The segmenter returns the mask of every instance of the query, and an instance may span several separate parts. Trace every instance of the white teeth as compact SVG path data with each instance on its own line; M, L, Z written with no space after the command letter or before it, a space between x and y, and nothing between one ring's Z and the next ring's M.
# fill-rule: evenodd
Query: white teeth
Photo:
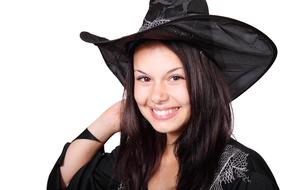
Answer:
M179 109L177 108L173 108L175 109L163 110L157 110L153 109L153 112L158 115L161 116L167 115L172 113L177 110Z

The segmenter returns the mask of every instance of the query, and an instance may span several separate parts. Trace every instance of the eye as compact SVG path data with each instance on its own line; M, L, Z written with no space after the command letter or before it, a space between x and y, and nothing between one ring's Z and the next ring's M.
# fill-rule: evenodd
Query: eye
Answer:
M139 76L139 78L138 76L136 80L143 82L149 82L150 80L150 78L146 76Z
M180 79L184 79L184 77L178 75L174 75L170 77L170 80L175 81L179 80Z

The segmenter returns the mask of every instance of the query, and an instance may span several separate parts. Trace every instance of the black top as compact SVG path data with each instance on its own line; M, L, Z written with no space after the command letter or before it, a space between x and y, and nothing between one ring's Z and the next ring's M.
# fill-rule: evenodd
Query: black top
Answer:
M279 189L273 175L268 166L261 156L256 152L246 147L235 140L231 139L230 143L226 146L224 151L221 156L218 169L215 176L214 180L209 190L277 190ZM120 179L113 171L113 167L118 154L119 145L110 153L105 153L103 146L88 163L83 166L73 177L66 190L121 190L125 189L120 185ZM66 143L61 154L49 176L47 187L48 190L64 190L61 186L61 182L60 167L63 163L66 151L70 143ZM87 139L98 140L86 129L83 133L75 139Z

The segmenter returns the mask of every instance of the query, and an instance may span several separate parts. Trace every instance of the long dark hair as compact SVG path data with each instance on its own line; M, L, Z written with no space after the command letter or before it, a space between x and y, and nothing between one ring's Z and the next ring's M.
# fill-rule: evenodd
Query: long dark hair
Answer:
M225 146L228 142L230 138L232 130L231 102L229 91L224 79L216 65L201 51L184 42L176 41L160 41L176 54L177 54L183 64L186 76L188 93L189 93L191 108L191 115L189 120L181 135L175 140L175 154L178 160L179 168L177 179L177 190L185 190L208 189L212 182L218 165L219 158ZM125 102L121 122L121 136L119 154L116 167L121 174L122 182L126 189L136 190L140 190L147 187L147 183L159 166L159 162L166 147L166 134L162 134L155 131L147 120L143 116L140 112L134 98L134 78L133 65L130 65L125 85ZM132 59L132 52L130 56Z

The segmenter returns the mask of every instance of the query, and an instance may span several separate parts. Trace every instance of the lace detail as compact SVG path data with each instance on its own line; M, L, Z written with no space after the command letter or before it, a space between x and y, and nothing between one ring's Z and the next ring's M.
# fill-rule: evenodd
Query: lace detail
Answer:
M245 153L239 149L231 145L227 145L224 152L222 153L221 158L219 162L218 172L214 175L216 176L210 188L210 190L222 190L222 183L227 184L233 182L235 179L240 178L244 181L246 182L250 182L250 180L246 173L248 171L247 166L247 160L248 154Z
M143 24L139 30L140 32L146 30L157 26L165 23L170 21L170 20L159 17L160 18L157 18L151 22L152 21L146 21L148 20L144 19L144 23Z
M126 189L124 185L123 187L123 183L121 182L117 190L122 190Z

